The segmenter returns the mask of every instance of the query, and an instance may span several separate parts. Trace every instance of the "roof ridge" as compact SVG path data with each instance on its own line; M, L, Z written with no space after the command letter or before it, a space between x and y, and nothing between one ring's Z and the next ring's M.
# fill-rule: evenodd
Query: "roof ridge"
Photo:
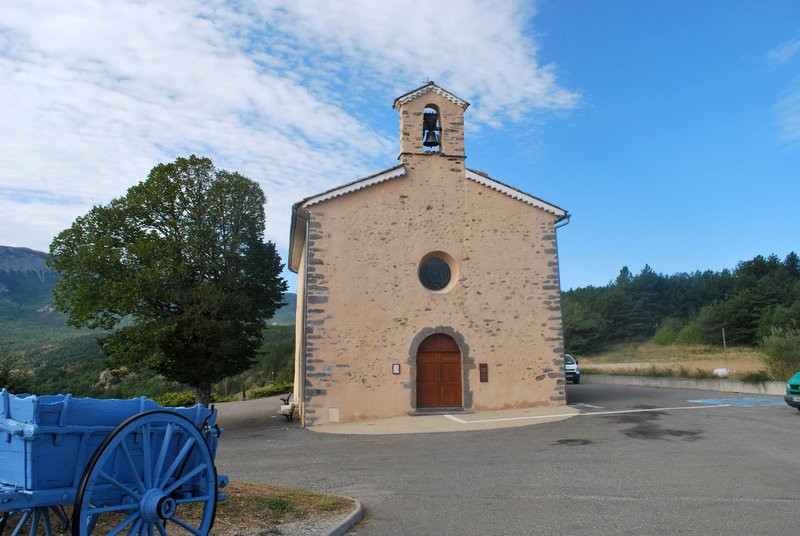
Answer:
M525 203L544 210L559 217L565 217L569 214L566 210L532 195L517 188L504 183L493 178L484 172L473 170L466 167L466 178Z
M432 91L461 107L465 109L471 104L437 85L432 80L424 85L401 96L396 98L393 104L393 108L397 109L399 105L405 104L431 91Z
M321 193L306 198L293 205L297 207L301 206L306 207L337 197L372 186L399 176L405 175L406 169L403 163L368 176L333 188Z

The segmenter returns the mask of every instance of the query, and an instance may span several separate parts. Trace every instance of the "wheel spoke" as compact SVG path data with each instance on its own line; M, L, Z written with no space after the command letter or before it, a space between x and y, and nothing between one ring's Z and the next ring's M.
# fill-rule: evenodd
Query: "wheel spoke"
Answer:
M137 519L135 523L133 523L131 527L128 531L127 536L138 536L143 521L140 517L139 519Z
M161 481L157 487L162 488L167 485L170 478L178 467L191 451L194 446L195 442L194 438L189 438L184 445L180 452L176 457L172 464L168 469L161 480Z
M194 496L186 498L175 499L176 504L185 504L205 502L211 500L213 496L207 495L203 495L199 496Z
M192 478L199 473L206 469L206 464L200 464L191 471L175 482L167 488L163 490L166 495L170 494Z
M119 490L133 498L137 502L141 500L141 496L133 490L127 487L103 471L99 471L99 478L100 478L111 484Z
M89 536L93 531L110 536L165 536L176 533L204 535L212 525L217 497L213 456L205 444L203 436L191 420L166 410L156 410L131 417L113 431L96 451L85 471L76 495L73 534L77 536ZM152 500L140 505L152 492L161 495L180 494L180 498L171 498L170 515L176 505L193 503L190 517L181 509L171 518L172 524L158 517L159 510ZM94 527L98 516L102 520Z
M109 532L108 532L106 536L115 536L120 533L129 525L130 525L135 519L137 523L141 523L141 519L138 511L132 513L113 529Z
M172 517L171 521L177 524L193 534L200 536L201 532L199 528L193 527L187 524L187 523L176 517Z
M134 463L132 457L125 441L121 441L120 446L122 451L130 472L135 481L137 488L141 494L144 494L146 491L145 485L139 475L139 472Z
M19 522L10 536L18 536L22 530L24 526L30 518L32 514L30 510L23 513Z
M154 477L154 486L159 480L159 479L167 453L171 443L174 426L172 423L167 423L160 452L153 475Z
M34 508L29 535L31 536L35 536L37 531L41 514L41 509L37 508Z
M69 520L66 518L66 514L63 510L63 507L55 507L50 507L55 516L64 527L65 531L69 532L70 530Z
M124 504L111 505L113 506L96 507L87 509L87 513L90 515L98 515L106 513L121 512L133 510L139 508L139 504L133 503L122 503Z
M87 527L86 534L91 534L97 526L99 515L95 515L89 516L88 513L86 517ZM72 523L80 528L82 526L80 522L78 523Z
M144 484L147 490L152 487L152 468L151 435L151 429L149 424L145 424L143 427L143 450L144 454L143 458L144 472Z
M43 510L43 517L45 533L45 536L52 536L52 533L49 512L49 507L45 507Z

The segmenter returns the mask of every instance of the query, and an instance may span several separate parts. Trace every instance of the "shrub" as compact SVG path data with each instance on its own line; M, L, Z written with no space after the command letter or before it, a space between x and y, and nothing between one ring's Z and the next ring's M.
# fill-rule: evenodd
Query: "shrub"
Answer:
M30 383L27 372L27 367L22 356L15 354L0 354L0 389L5 388L10 392L17 394L28 392L30 388Z
M790 377L800 370L800 329L796 328L777 328L769 335L763 338L760 346L766 355L764 360L767 371L775 377L784 380Z
M679 331L674 341L676 344L687 345L692 345L701 344L703 341L703 337L702 330L696 322L690 322Z
M275 379L275 384L291 384L294 382L295 368L295 364L294 359L290 359L287 363L280 371Z
M293 384L289 383L277 383L271 386L254 388L248 391L248 399L262 398L292 392L293 388Z
M739 380L743 382L754 383L765 383L769 381L774 381L774 377L766 370L759 370L761 371L744 373L737 376Z
M196 405L196 397L195 392L188 390L177 392L168 392L161 395L155 399L158 404L165 407L186 407Z
M661 324L652 338L652 342L659 345L668 345L674 343L683 327L683 323L679 320L675 318L666 318Z
M800 324L800 301L796 301L789 306L781 305L776 305L766 311L763 315L759 323L757 330L757 334L760 340L770 335L773 329L780 328L786 329L789 328L797 328Z

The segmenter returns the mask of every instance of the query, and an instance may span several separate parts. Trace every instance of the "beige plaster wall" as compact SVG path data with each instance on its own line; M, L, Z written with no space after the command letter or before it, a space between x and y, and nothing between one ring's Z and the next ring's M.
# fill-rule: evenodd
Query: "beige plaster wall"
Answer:
M409 154L400 156L407 169L407 175L309 207L308 306L306 318L306 370L304 422L308 425L367 419L411 413L415 406L415 349L424 336L438 330L453 335L462 346L464 407L478 411L565 403L562 364L562 341L554 215L466 179L463 158ZM449 292L433 293L422 286L416 274L421 257L432 251L444 251L456 260L458 281ZM489 382L479 383L478 363L488 363ZM392 364L401 364L401 374L392 375Z

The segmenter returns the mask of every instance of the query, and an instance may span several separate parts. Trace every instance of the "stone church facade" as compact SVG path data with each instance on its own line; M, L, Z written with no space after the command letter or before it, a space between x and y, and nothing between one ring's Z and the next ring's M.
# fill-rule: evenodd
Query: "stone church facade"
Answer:
M400 121L400 165L302 200L293 206L288 267L298 275L294 397L304 426L371 419L424 412L468 412L565 404L559 270L556 229L570 220L567 211L464 166L464 114L469 104L431 82L394 100Z

